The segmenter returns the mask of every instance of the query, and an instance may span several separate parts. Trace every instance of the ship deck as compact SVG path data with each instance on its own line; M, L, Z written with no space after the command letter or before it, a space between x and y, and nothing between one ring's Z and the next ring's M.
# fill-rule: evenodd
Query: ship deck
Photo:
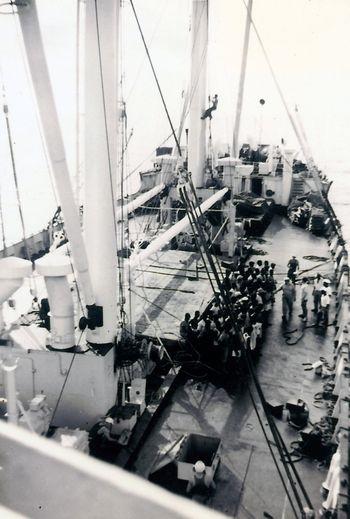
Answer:
M242 518L276 517L294 517L276 470L246 387L234 395L230 395L223 389L206 382L193 379L176 390L170 403L165 409L145 443L135 463L134 470L146 478L165 457L163 453L185 434L195 433L222 438L221 462L216 477L216 491L205 500L206 504L231 516ZM283 334L286 330L281 323L281 294L276 294L276 301L270 316L270 325L267 329L256 371L267 401L277 401L283 404L292 399L301 398L309 405L311 423L317 422L327 409L313 406L314 394L321 390L322 380L312 371L304 371L304 363L314 363L320 356L331 358L334 326L328 327L326 331L311 326L315 316L309 311L309 320L305 329L299 317L300 303L299 287L292 321L287 324L288 329L297 329L292 338L301 337L295 345L287 345ZM262 240L255 241L254 248L264 250L266 255L259 257L276 263L276 280L282 282L286 272L286 265L293 253L299 258L300 270L313 269L308 271L309 275L319 272L332 277L332 262L317 262L303 258L309 256L330 258L326 241L290 224L287 219L276 216L265 233ZM316 461L304 457L296 466L316 511L321 507L320 487L326 476L326 469ZM174 470L170 465L153 475L151 479L171 490L185 494L184 486L176 481ZM282 420L275 420L287 446L298 438L298 432ZM263 412L256 393L252 386L252 393L264 423Z
M134 275L135 285L135 324L137 333L148 336L173 341L178 341L179 326L187 311L193 316L195 310L204 311L210 300L213 296L213 292L205 271L200 265L200 259L198 253L175 250L165 250L152 257L141 267L137 268Z

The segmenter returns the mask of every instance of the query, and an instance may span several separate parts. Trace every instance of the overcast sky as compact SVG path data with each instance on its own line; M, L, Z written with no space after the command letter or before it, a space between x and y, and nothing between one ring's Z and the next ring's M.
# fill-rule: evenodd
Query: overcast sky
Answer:
M336 167L349 171L348 149L350 141L350 62L348 58L350 15L350 0L254 0L253 17L291 110L297 103L317 163L332 174L336 157ZM18 25L12 15L0 16L1 60L10 113L17 169L28 231L35 231L45 224L55 205L39 135L28 77L25 69ZM143 161L145 168L149 163L146 159L170 132L128 0L123 0L124 5L121 25L123 92L127 105L128 126L134 130L128 151L128 166L130 170ZM190 0L133 0L140 19L174 124L178 124L182 106L182 92L186 89L189 76ZM232 132L245 20L245 6L242 0L211 0L210 13L208 94L219 94L219 105L213 121L213 141L224 149L232 143ZM42 29L71 171L75 171L75 46L76 0L37 0ZM250 139L278 143L282 136L289 146L298 147L255 35L252 29L241 130L241 142ZM2 200L7 237L9 242L21 237L3 116L0 125L0 155ZM267 101L262 109L259 103L260 97Z

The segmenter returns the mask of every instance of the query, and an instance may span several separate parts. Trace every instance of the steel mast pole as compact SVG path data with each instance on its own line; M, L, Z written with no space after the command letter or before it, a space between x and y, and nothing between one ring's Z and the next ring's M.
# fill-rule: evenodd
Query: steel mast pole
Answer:
M192 174L193 183L195 187L203 187L206 158L206 120L202 120L201 117L206 108L207 100L206 93L207 71L208 22L208 0L193 0L192 7L192 14L191 27L192 33L191 64L191 81L189 101L189 131L188 154L188 169Z
M76 136L75 157L76 161L75 168L75 198L77 206L80 207L80 185L81 181L80 176L80 111L80 66L81 62L80 57L80 35L81 13L81 0L77 0L76 3L76 94L75 98L76 104L76 119L75 123L76 127Z
M40 120L44 135L47 150L65 221L65 228L71 246L75 267L78 273L78 280L86 305L91 305L95 303L90 276L89 276L87 256L80 225L80 220L73 193L63 140L43 45L35 0L28 0L24 3L18 4L17 7L25 49L38 109Z
M232 153L234 157L238 157L239 148L239 144L238 142L239 136L241 115L242 111L243 100L245 79L246 74L247 60L249 44L251 21L251 17L253 0L248 0L247 12L245 29L243 51L241 65L240 77L239 84L236 107L236 111L234 128L233 139L233 146Z
M120 289L117 280L117 228L115 206L117 196L116 189L117 153L118 145L117 141L118 119L117 113L118 101L118 74L117 70L118 46L119 0L86 0L85 53L86 58L85 69L85 185L84 230L86 243L89 254L88 258L94 293L96 297L96 304L103 307L103 326L88 331L88 342L97 345L113 343L117 333Z

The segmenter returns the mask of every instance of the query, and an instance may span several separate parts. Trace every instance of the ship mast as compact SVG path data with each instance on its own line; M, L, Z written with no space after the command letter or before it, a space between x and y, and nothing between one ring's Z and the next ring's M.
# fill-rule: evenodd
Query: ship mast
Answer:
M27 0L26 3L22 3L17 6L26 55L36 99L39 114L49 158L65 220L65 227L71 247L75 265L78 275L78 280L86 305L91 307L95 304L91 280L89 274L86 250L81 231L78 211L74 199L63 140L44 50L35 0Z
M251 17L253 0L248 1L245 29L243 50L240 75L238 92L236 106L236 111L234 127L233 140L233 144L232 153L233 157L238 157L239 149L239 142L238 144L239 136L241 115L242 111L244 88L246 72L249 43L251 23Z
M89 254L88 261L97 305L103 306L103 326L88 331L88 342L95 344L111 344L116 336L118 304L120 295L117 283L117 229L114 203L116 199L117 141L118 74L117 69L118 43L119 0L86 0L85 34L86 40L85 54L86 58L85 75L85 184L84 227L86 244Z
M208 24L208 0L193 0L192 5L192 19L191 23L192 35L191 58L191 73L189 121L188 160L188 169L192 174L193 183L195 187L203 187L206 156L206 120L201 119L206 107L207 100L206 95L207 69Z

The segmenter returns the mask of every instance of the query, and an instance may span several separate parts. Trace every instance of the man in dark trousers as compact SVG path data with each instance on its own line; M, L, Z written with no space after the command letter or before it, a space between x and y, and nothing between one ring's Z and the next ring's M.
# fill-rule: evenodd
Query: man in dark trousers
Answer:
M190 338L190 331L191 333L190 326L190 321L191 317L189 313L187 313L185 314L185 318L180 324L180 336L183 341L188 342Z
M290 281L291 281L289 277L286 277L283 285L278 288L274 293L282 291L282 321L285 323L291 316L293 309L293 304L295 300L296 296L295 287Z
M210 121L212 118L212 112L217 109L218 101L218 97L215 93L215 95L212 101L212 106L206 110L203 114L201 118L203 120L209 117Z
M309 293L308 286L308 279L304 277L302 280L301 291L301 305L302 313L299 315L303 320L305 323L307 320L307 305Z
M326 327L328 326L329 314L330 301L330 297L327 293L326 289L321 290L321 295L319 311L317 315L316 325L318 326L321 322L322 321L323 326Z
M296 274L296 272L299 268L299 263L295 256L292 256L287 265L288 271L287 276L291 279L293 283L295 282Z

